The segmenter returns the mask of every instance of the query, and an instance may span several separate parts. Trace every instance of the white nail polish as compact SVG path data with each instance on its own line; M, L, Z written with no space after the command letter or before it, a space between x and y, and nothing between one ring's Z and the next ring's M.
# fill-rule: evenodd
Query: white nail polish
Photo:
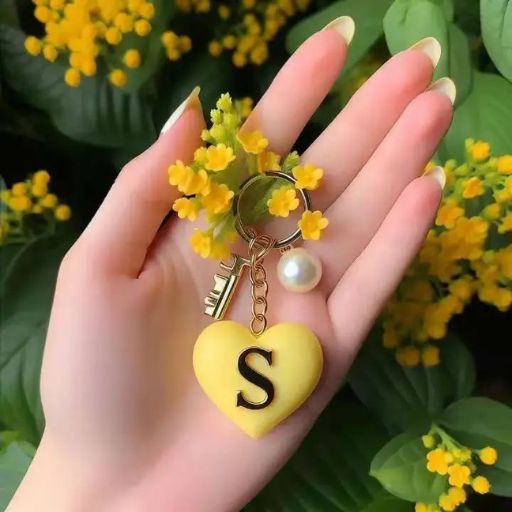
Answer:
M446 175L444 170L443 167L437 166L428 171L423 175L431 177L437 181L441 188L442 189L444 189L446 182Z
M450 100L453 105L456 98L456 93L457 93L455 84L451 78L447 77L442 77L436 81L431 84L427 90L432 91L438 92L446 95Z
M178 120L188 107L192 106L196 106L201 110L201 105L199 99L200 87L196 86L186 99L179 105L166 122L161 129L160 134L163 134L169 130Z

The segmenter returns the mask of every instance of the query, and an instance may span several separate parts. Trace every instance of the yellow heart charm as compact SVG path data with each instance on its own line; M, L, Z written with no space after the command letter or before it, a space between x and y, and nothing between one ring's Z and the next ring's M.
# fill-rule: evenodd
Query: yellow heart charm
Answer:
M241 324L233 321L219 321L210 325L202 331L195 344L193 358L194 371L201 387L214 404L246 433L253 438L260 438L295 411L310 395L319 381L323 364L323 356L321 346L315 335L305 326L294 323L284 323L273 326L257 337Z

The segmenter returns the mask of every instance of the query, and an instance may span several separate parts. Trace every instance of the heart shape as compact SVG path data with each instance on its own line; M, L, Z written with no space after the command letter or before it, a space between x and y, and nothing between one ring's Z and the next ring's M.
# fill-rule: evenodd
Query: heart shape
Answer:
M218 321L206 327L199 336L194 347L193 360L194 371L201 387L214 404L247 434L254 438L262 437L296 410L308 397L317 385L322 371L323 357L321 346L315 335L305 326L295 323L284 323L275 325L256 338L245 326L233 321Z

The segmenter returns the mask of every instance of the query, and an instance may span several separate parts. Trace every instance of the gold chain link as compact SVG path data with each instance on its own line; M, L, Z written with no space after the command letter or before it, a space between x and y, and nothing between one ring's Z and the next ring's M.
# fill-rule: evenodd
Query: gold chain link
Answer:
M267 325L266 314L268 306L267 299L268 287L265 270L263 266L263 262L265 257L276 244L276 240L266 235L257 235L249 242L250 270L250 275L252 299L252 319L250 324L251 332L257 336L263 333Z

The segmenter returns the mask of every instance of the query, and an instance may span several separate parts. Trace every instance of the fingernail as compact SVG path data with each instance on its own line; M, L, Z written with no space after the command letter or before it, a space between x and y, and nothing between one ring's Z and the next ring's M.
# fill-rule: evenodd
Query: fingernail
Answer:
M162 128L160 134L163 134L169 130L178 120L181 116L188 108L192 107L197 108L201 111L201 105L199 97L200 87L196 86L189 95L176 109L171 115Z
M422 51L430 59L435 69L440 59L442 50L441 46L437 39L433 37L426 37L413 45L409 48L412 49Z
M334 29L346 42L348 46L351 42L355 32L355 24L353 19L349 16L340 16L327 24L322 30Z
M442 77L430 85L427 90L432 91L438 92L446 95L450 100L453 105L456 98L457 93L455 84L451 78L447 77Z
M444 189L446 182L446 175L444 170L443 167L437 166L436 166L424 174L426 176L432 177L434 179L438 182L442 190L443 189Z

